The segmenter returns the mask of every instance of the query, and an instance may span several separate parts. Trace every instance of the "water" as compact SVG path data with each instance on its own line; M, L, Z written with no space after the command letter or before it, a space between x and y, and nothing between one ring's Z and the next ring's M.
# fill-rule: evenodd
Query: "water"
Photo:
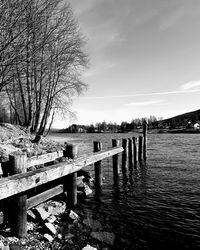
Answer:
M112 176L112 160L104 160L103 165L105 179L102 192L99 198L92 197L81 204L86 213L90 213L106 227L108 231L114 232L116 236L114 249L169 249L173 247L175 249L200 249L200 151L199 146L200 134L150 134L148 137L148 158L146 166L139 166L131 171L128 171L120 176L120 180L118 185L113 185ZM91 152L93 148L93 141L98 140L102 142L105 148L110 147L112 139L130 138L135 134L61 134L53 138L59 141L67 141L79 145L79 154Z

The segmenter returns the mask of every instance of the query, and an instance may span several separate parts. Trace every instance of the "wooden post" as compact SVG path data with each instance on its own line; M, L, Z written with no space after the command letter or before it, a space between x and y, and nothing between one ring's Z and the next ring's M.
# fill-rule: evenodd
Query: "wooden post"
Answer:
M101 161L99 161L94 164L95 172L95 190L98 191L101 189L102 185L102 172ZM94 152L97 152L102 151L102 143L97 141L95 141L93 142L94 148Z
M128 141L128 145L129 159L129 167L132 167L133 165L133 143L132 139L129 138Z
M141 162L142 162L143 158L143 137L141 136L139 136L138 151L138 161Z
M114 182L117 181L120 170L119 169L119 155L117 154L115 155L113 155L113 176ZM112 147L119 147L120 143L120 141L115 139L112 139Z
M69 144L66 142L65 143L65 149L63 153L64 153L64 157L70 158L71 159L75 159L77 157L78 151L78 147L77 145Z
M69 207L74 207L77 203L77 173L75 172L68 175L63 178L63 191L67 199L66 198ZM65 142L65 150L63 151L64 157L66 157L70 159L73 159L77 157L77 154L78 148L72 144L67 144L69 143Z
M124 150L122 154L122 170L126 170L127 166L127 161L128 147L128 142L127 144L128 140L126 139L122 139L122 146Z
M134 164L137 164L138 160L138 139L135 137L132 138L133 142L133 150L134 160Z
M22 193L11 199L12 203L11 203L9 208L10 216L11 222L10 220L11 225L11 229L13 234L18 237L25 237L27 233L27 195L23 193ZM11 155L9 155L9 158L11 166L11 175L28 172L27 171L27 156L25 153L17 152L15 154Z
M73 172L75 173L70 173L72 174L67 175L65 179L67 183L66 182L67 186L67 200L70 207L72 207L76 205L77 203L77 172Z
M147 123L146 119L143 123L143 139L144 137L143 146L143 158L146 163L147 155Z

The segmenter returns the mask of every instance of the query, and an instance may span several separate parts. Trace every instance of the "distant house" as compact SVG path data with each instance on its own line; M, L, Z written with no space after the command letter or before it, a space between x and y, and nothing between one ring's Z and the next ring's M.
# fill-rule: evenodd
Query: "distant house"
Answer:
M200 129L200 124L199 123L195 123L194 125L194 129Z

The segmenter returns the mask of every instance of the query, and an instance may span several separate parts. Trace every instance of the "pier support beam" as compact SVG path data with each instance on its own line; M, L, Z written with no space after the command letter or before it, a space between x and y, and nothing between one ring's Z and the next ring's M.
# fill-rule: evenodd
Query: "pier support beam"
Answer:
M73 172L75 173L72 173L68 175L64 178L66 183L67 195L67 199L68 205L71 207L75 207L73 206L77 205L77 172Z
M119 156L117 153L115 156L114 154L112 158L113 160L113 177L115 183L118 179L120 171L119 166ZM112 147L119 147L120 145L120 141L115 139L112 139Z
M146 162L147 156L147 122L146 119L143 123L143 158L144 162Z
M12 197L9 203L9 209L8 207L11 226L11 230L14 235L21 238L21 237L25 237L27 233L27 195L23 193L19 193L21 194L16 195L16 197ZM9 158L11 166L11 174L13 175L27 172L27 155L23 153L18 152L12 155L9 155Z
M141 162L142 162L143 158L143 137L141 136L139 136L138 149L138 161Z
M128 140L126 139L122 139L122 146L124 150L122 153L122 169L124 172L127 168L127 162L128 148Z
M133 158L134 164L134 165L137 164L138 160L138 139L135 137L132 138L133 142L133 156L134 160Z
M131 138L129 138L128 141L128 145L129 159L129 168L132 168L133 166L133 142Z
M95 172L95 190L97 191L101 190L102 184L102 170L101 161L99 161L94 164ZM94 152L97 152L102 151L102 143L97 141L95 141L93 142L94 148Z

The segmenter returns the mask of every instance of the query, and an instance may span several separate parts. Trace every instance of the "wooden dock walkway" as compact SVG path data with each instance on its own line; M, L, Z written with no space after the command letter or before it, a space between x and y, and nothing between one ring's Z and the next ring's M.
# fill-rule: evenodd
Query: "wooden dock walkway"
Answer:
M70 161L64 161L47 166L31 171L27 171L28 168L38 165L53 162L58 159L63 158L68 154L65 150L32 157L28 158L26 154L22 152L17 152L9 156L10 176L1 178L0 181L0 200L3 211L13 208L15 212L11 211L10 217L11 229L14 235L18 237L24 237L27 233L27 210L39 204L48 200L61 193L67 193L68 201L69 205L77 205L77 172L87 166L94 164L95 174L95 190L98 191L102 185L102 167L101 161L111 156L113 160L113 178L114 182L117 181L121 171L125 170L129 164L129 168L135 166L139 160L139 162L145 162L147 158L146 151L146 131L144 131L143 137L135 138L123 139L121 148L119 140L112 140L112 148L103 151L101 142L94 142L94 152ZM33 192L32 196L28 198L27 194L30 194L30 190L36 189L42 185L46 187L45 191L38 193ZM120 169L119 158L119 153L122 153L122 168ZM53 187L51 183L55 183ZM7 215L9 218L9 211Z

